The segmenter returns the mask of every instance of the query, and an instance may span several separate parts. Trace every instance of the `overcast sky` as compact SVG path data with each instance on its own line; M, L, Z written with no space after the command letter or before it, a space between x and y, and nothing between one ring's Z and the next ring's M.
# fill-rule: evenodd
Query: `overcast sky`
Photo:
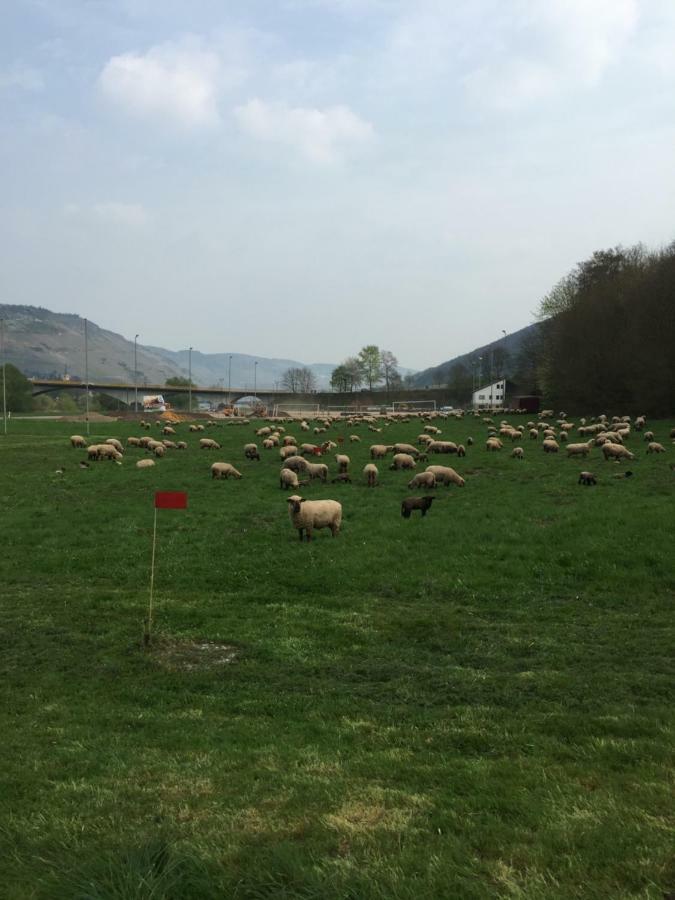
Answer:
M402 365L418 368L437 363L530 323L541 296L573 265L599 248L642 241L654 247L675 239L675 2L669 0L14 0L6 0L0 16L0 302L38 305L79 314L145 344L336 362L370 342L394 351Z

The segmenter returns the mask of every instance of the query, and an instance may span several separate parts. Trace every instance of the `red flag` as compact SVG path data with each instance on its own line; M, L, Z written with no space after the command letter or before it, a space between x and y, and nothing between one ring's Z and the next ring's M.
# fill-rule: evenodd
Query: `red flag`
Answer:
M154 506L158 509L183 509L187 508L187 493L183 492L156 492Z

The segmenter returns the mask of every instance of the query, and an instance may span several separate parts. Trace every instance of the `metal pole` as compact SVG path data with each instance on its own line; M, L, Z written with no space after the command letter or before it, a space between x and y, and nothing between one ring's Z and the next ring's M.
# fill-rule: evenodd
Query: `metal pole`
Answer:
M5 322L4 318L0 318L0 354L2 357L2 370L3 392L2 401L3 399L3 410L4 434L7 435L7 419L6 396L6 362L4 346L4 330Z
M140 335L136 334L134 340L134 412L137 413L138 409L138 384L137 355L137 341L139 336Z
M228 406L231 406L231 373L232 355L229 355L228 370Z
M189 409L189 413L191 413L192 401L192 387L191 364L191 359L192 347L189 347L189 382L188 389Z
M155 507L154 513L153 536L151 562L150 585L148 611L144 633L144 643L147 647L151 641L152 629L153 601L154 589L155 558L156 548L157 520L157 508Z
M254 366L254 396L256 396L257 388L257 371L258 361L255 361Z
M84 322L85 357L85 414L87 435L90 435L89 410L89 383L88 360L88 322L85 317Z

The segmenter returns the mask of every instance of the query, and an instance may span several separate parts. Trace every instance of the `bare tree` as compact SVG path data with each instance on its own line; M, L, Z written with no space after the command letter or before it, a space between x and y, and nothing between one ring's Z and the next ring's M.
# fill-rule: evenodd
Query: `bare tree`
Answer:
M402 381L398 372L398 361L396 357L391 351L383 350L380 354L380 364L382 376L384 378L386 390L389 391L390 387Z

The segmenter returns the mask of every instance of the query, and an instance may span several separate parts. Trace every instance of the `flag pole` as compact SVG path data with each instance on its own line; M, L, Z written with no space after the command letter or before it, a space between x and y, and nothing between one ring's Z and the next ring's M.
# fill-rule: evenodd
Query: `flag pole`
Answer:
M151 561L150 586L148 612L144 634L144 645L148 646L150 642L151 638L154 585L155 557L156 545L157 521L157 508L155 505L154 514L153 537Z

